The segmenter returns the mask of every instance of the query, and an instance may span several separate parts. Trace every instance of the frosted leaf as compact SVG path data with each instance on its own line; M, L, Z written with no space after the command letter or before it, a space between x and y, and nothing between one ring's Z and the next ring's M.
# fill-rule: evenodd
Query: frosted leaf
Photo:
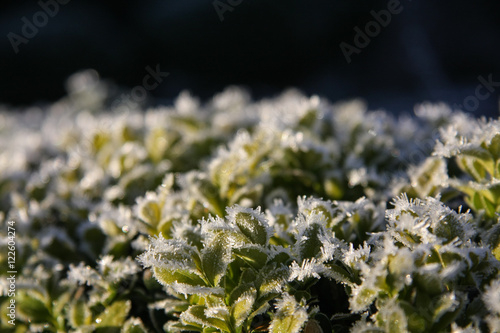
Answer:
M208 107L213 114L213 118L212 120L214 127L225 132L227 132L237 128L246 128L251 126L258 122L258 109L254 104L250 104L250 96L248 92L238 87L232 86L226 88L223 92L215 95Z
M350 333L372 333L379 332L381 333L385 331L381 328L375 327L373 323L367 321L367 318L368 312L361 314L362 318L355 323L352 327L350 331Z
M237 226L241 233L242 233L253 243L264 245L268 243L270 237L273 233L272 229L269 225L267 220L259 207L256 209L246 208L236 205L235 205L226 209L228 215L227 218L231 223Z
M149 246L149 242L147 238L143 235L139 235L135 240L131 242L131 245L133 249L140 251L145 251L148 247Z
M439 319L448 314L456 310L460 305L462 300L460 299L459 295L455 294L455 292L450 292L444 294L440 296L434 306L433 313L433 321L437 323Z
M197 114L199 113L199 109L200 103L198 99L193 97L188 91L182 91L176 99L175 98L174 106L177 112L182 115Z
M122 331L124 333L138 333L147 332L147 330L144 325L141 319L136 317L131 317L123 324Z
M365 311L374 301L376 297L379 290L376 288L371 288L365 285L353 285L351 295L349 299L349 307L353 312L357 313Z
M212 106L218 113L222 110L232 111L235 112L240 111L240 109L250 102L250 96L248 92L238 87L235 86L231 86L224 89L224 91L215 95L212 100Z
M365 241L362 246L355 250L352 243L349 244L349 249L342 249L342 261L348 266L352 267L352 268L356 267L357 263L362 262L366 262L370 256L371 249Z
M332 226L340 227L343 234L341 238L347 241L354 242L360 242L368 239L370 233L382 229L385 223L384 215L385 213L385 205L381 204L377 205L363 196L354 202L342 201L334 201L333 206L335 207L333 212L334 216L330 224Z
M199 295L203 296L214 295L224 295L224 289L220 287L210 287L198 285L193 285L185 283L177 282L172 283L167 286L175 293L181 294L186 297L189 295Z
M298 132L287 129L282 132L281 137L281 148L285 149L289 149L296 153L299 152L313 152L317 154L320 158L321 163L327 165L332 162L330 155L331 151L323 144L317 140L313 137L303 132Z
M368 186L368 183L371 177L368 177L368 173L367 168L363 167L362 167L351 170L348 175L349 182L349 186L353 187L357 185L366 186L364 187Z
M271 323L269 327L269 332L274 333L288 332L291 333L298 333L306 322L308 318L307 308L296 301L295 298L287 293L284 293L277 301L275 305L276 311L273 316Z
M201 225L199 224L193 225L187 216L184 216L181 221L177 221L172 224L171 234L173 239L181 239L187 241L191 245L197 246L201 246L202 237L201 230Z
M168 298L151 303L147 304L149 309L158 310L164 310L165 313L168 314L176 312L180 312L185 309L185 307L188 303L189 302L182 297L180 298Z
M321 255L321 249L325 240L329 240L329 238L333 237L332 233L326 227L326 222L323 214L310 214L306 216L299 215L293 225L297 234L296 237L296 242L293 246L293 250L300 259L311 258ZM327 249L331 245L326 245Z
M138 273L140 269L136 262L135 262L129 257L124 259L116 260L113 259L113 256L107 255L101 258L98 262L99 271L106 280L110 282L116 282L121 280L131 275Z
M403 248L398 250L391 256L389 264L389 270L398 277L405 277L405 283L411 280L411 276L416 268L415 263L416 255L406 248Z
M410 166L407 172L410 179L410 185L416 192L418 196L422 198L431 195L441 188L447 186L448 177L446 164L444 160L434 157L426 159L420 166Z
M393 298L385 302L378 312L371 317L376 320L377 326L381 327L385 332L408 332L408 319L405 311L401 308L396 300Z
M407 246L413 246L418 243L438 244L450 241L457 237L464 241L466 241L474 236L476 232L473 227L472 220L472 216L468 213L463 213L459 214L443 204L436 198L427 197L423 200L417 199L409 201L405 194L393 200L395 208L387 210L386 214L389 223L388 230L393 237Z
M468 325L465 328L461 327L455 323L451 323L451 333L480 333L482 332L477 323L477 320L474 320L474 322ZM490 331L495 331L495 330L490 327Z
M99 273L87 265L86 267L82 262L77 266L72 265L74 264L70 264L68 274L68 280L78 283L80 285L85 284L89 286L101 284L102 279Z
M314 278L319 279L321 274L326 270L323 264L318 263L316 259L312 258L313 259L307 259L303 260L300 266L298 265L296 261L293 261L290 267L290 275L288 279L290 281L296 280L303 281L309 278Z
M427 277L433 279L438 277L442 267L441 263L428 263L425 265L421 266L416 269L417 273L425 277ZM441 281L438 282L441 284Z
M475 156L487 159L493 156L483 147L487 147L492 143L492 139L500 132L500 122L497 120L492 120L486 123L483 118L480 120L470 119L466 124L462 122L455 122L447 127L441 129L441 138L436 147L434 154L439 156L448 157L455 156L463 153L468 156Z
M277 98L273 100L265 100L259 103L259 107L260 121L259 126L262 128L266 128L281 131L285 129L295 127L300 120L310 109L314 109L318 107L319 98L314 98L308 99L300 92L294 89L291 89L284 92Z
M231 307L231 316L234 318L236 327L240 327L248 317L251 313L255 302L257 297L257 291L252 287L251 290L242 294Z
M220 319L206 316L205 312L207 308L203 305L192 305L185 311L180 315L181 322L186 325L191 325L200 326L204 328L215 328L223 332L229 332L229 328L226 322Z
M430 103L422 103L415 106L414 111L417 117L424 119L433 123L437 125L448 120L452 113L451 108L447 105L443 103L436 103L438 104Z
M195 247L189 245L183 240L166 239L160 234L159 236L150 238L150 244L148 249L145 253L141 254L138 258L139 261L145 268L150 267L162 268L172 270L184 270L196 272L196 266L193 260L193 256L199 256L198 251Z
M335 259L341 258L341 250L344 246L344 244L339 242L337 238L331 237L334 235L328 234L323 234L325 235L320 235L319 240L322 245L320 249L320 254L318 257L319 261L326 262Z
M456 280L466 274L466 270L467 266L466 264L460 261L455 261L454 263L448 264L443 268L439 274L440 278L444 281Z
M487 287L482 297L489 311L496 315L500 317L500 279L496 279Z
M332 202L310 197L308 198L304 196L303 197L299 197L297 201L298 207L299 212L304 215L315 214L322 214L327 221L332 219L334 213L332 207Z
M221 304L222 305L211 305L206 309L205 310L205 315L210 318L217 318L223 320L224 320L229 317L229 310L225 305Z
M266 211L266 216L268 220L275 217L277 215L291 216L293 215L291 206L290 202L285 204L281 198L276 198L269 207Z
M499 332L500 330L500 319L498 315L496 316L491 316L491 315L486 317L486 321L490 330L490 332Z
M271 264L267 266L259 272L258 276L259 288L258 292L260 297L267 295L271 293L281 293L286 286L286 280L289 275L289 268L279 264L275 266Z
M227 231L238 232L238 228L234 224L226 222L226 220L218 216L214 217L209 215L208 219L203 219L200 221L201 225L201 230L202 234L211 234L216 235L220 231Z
M131 210L128 206L122 205L116 207L106 202L95 208L89 216L90 222L97 224L106 235L113 236L117 236L120 234L126 234L130 239L137 234L138 229L144 232L146 231L142 224L133 219Z
M211 286L218 286L223 276L225 275L228 264L231 263L233 259L231 255L232 246L231 245L231 239L229 239L222 233L218 233L208 244L207 242L201 252L201 265L204 275Z

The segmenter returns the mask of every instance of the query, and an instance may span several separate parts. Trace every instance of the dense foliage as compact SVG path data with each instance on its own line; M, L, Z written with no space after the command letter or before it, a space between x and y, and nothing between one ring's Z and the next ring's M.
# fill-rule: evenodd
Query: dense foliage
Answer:
M417 105L414 117L395 117L382 111L366 111L362 101L334 104L315 96L308 98L292 90L276 98L252 103L246 92L231 87L203 105L187 93L180 94L173 106L148 109L124 105L111 109L110 87L85 73L70 78L68 97L50 106L16 111L0 110L0 193L1 331L10 332L275 332L500 332L500 121L477 119L443 105ZM16 294L9 298L7 262L9 222L16 228ZM9 324L8 307L13 298L16 303L16 326Z

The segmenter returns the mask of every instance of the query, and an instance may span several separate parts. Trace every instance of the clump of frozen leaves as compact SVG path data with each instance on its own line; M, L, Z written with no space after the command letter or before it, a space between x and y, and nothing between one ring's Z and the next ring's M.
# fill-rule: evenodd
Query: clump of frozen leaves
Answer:
M361 283L350 284L350 307L352 311L365 313L363 320L355 325L354 332L369 332L377 327L387 331L409 332L444 331L454 322L463 327L474 324L483 316L487 308L491 311L491 316L497 316L496 309L483 303L489 298L481 298L481 294L495 278L498 279L500 264L493 255L490 248L476 242L478 234L473 216L468 213L457 213L433 198L409 200L405 195L394 200L394 209L387 210L387 219L388 223L386 231L374 234L365 246L355 249L351 248L345 255L344 260L351 267L358 272Z
M314 303L318 296L310 290L321 278L332 279L344 283L354 278L342 261L342 253L347 250L347 242L335 236L335 230L341 230L343 236L358 242L357 235L365 236L368 231L381 230L379 211L363 200L353 204L326 201L304 197L299 199L296 215L279 200L264 214L258 209L245 208L237 205L227 209L225 218L211 216L201 221L201 228L193 229L182 238L167 239L161 235L152 237L148 250L139 257L145 268L151 267L156 278L174 298L159 303L167 313L177 315L180 320L167 323L166 331L181 330L205 331L210 328L224 332L248 332L256 330L257 323L264 322L271 332L299 332L307 323L321 327L317 318L326 317ZM333 284L341 292L345 292L341 286Z
M169 107L148 108L138 104L114 102L112 87L91 70L70 78L68 96L53 104L20 110L0 110L0 265L8 267L8 226L14 225L17 275L15 298L10 295L5 270L0 281L0 330L10 332L157 332L161 331L248 332L447 331L459 332L500 330L499 292L500 226L498 222L499 121L475 120L442 104L417 106L414 117L395 117L383 111L368 111L361 101L333 104L316 96L308 98L293 89L276 98L253 102L247 93L231 86L204 105L185 91ZM16 299L16 328L7 323L7 303Z
M466 115L458 113L453 115L453 120L448 124L439 128L440 134L432 155L426 159L418 166L414 166L409 169L409 175L411 182L404 187L399 189L414 197L424 197L428 195L440 195L443 201L447 201L457 196L476 212L483 215L480 222L483 234L481 239L492 247L497 259L500 259L500 226L497 221L500 210L500 122L497 120L473 119Z

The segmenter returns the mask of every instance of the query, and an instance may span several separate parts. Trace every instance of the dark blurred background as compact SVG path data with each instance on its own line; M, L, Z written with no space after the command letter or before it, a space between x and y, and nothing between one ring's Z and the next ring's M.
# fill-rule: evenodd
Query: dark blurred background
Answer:
M17 106L57 100L65 94L64 82L69 75L86 68L96 69L104 79L108 79L127 89L140 85L147 72L146 66L153 68L158 64L161 70L171 74L149 93L155 102L169 103L185 88L205 100L228 85L240 85L248 88L255 99L275 95L289 87L296 87L308 94L318 94L334 101L360 97L366 100L370 108L383 108L390 111L411 111L414 104L424 101L444 101L478 115L498 116L500 84L500 1L421 1L401 0L398 8L400 12L391 16L391 21L378 32L373 24L369 44L352 54L349 64L340 47L342 41L355 47L356 27L364 32L368 22L376 21L371 11L379 12L395 5L399 1L315 0L311 1L269 0L145 0L137 1L58 0L24 1L2 1L0 8L0 103ZM25 39L22 29L28 22L39 25L36 35Z

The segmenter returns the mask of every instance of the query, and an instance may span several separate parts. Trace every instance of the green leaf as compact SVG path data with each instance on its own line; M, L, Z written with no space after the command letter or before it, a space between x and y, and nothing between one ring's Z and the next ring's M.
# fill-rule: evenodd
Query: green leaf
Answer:
M308 319L308 316L306 308L302 306L296 301L294 297L287 294L284 294L278 302L276 306L277 310L272 319L270 327L270 333L280 333L284 332L291 333L299 333L302 327Z
M472 163L472 165L476 173L474 178L479 179L477 180L486 179L488 173L492 174L491 173L493 170L485 168L485 163L484 163L480 160L474 160Z
M273 263L278 265L282 264L283 265L288 265L292 260L290 259L292 259L288 253L284 252L278 252L273 258L269 260L268 265L273 264Z
M464 147L460 149L460 154L466 156L478 158L485 161L490 161L492 160L492 156L489 151L483 148L479 147Z
M70 325L74 328L77 328L81 326L88 325L92 324L92 315L89 309L83 300L73 301L70 305L69 318Z
M130 311L131 307L131 301L129 300L125 301L124 299L120 301L116 301L110 305L106 307L104 311L98 315L96 319L97 327L122 327L122 326Z
M486 211L488 216L493 218L496 216L497 206L484 195L482 196L483 200Z
M144 326L141 320L137 318L130 318L130 319L126 321L121 330L121 333L145 333L149 332L147 330Z
M209 245L203 249L201 259L202 269L210 285L214 287L218 285L220 280L225 273L228 264L230 260L230 251L229 244L223 232L217 234Z
M266 263L268 258L266 253L262 250L258 248L254 247L246 247L242 248L234 249L233 253L237 256L244 260L247 264L251 265L253 268L258 269L262 268Z
M492 139L487 149L493 156L495 160L499 160L500 158L500 134L496 134Z
M299 245L299 252L301 260L313 258L320 253L320 250L323 244L320 240L320 234L323 230L322 226L316 223L312 223L304 232L302 238Z
M458 315L461 311L464 306L464 299L465 297L460 294L451 292L453 293L448 293L441 296L439 298L434 304L432 313L433 317L433 325L429 330L437 332L445 329L456 319Z
M485 208L482 201L481 195L479 192L475 192L472 197L471 200L472 206L476 212L481 210Z
M252 284L248 283L241 283L233 289L230 294L230 295L227 300L227 304L231 305L235 304L238 299L243 295L246 293L251 293L255 288Z
M492 228L489 232L488 242L492 249L493 255L494 255L496 259L500 261L500 225L496 225L496 226Z
M148 201L144 203L140 206L139 213L139 218L140 218L151 226L155 228L156 228L159 223L161 219L161 209L156 201Z
M250 268L240 268L240 269L242 272L239 283L242 284L246 283L248 284L252 284L256 281L257 275L256 276L256 271Z
M189 309L182 313L180 317L183 324L186 325L191 325L200 327L204 327L206 326L219 329L223 332L230 332L229 327L226 322L220 319L216 318L210 318L205 315L206 306L202 305L194 305L189 307Z
M436 303L434 307L432 315L433 315L433 321L437 321L440 318L446 313L452 311L454 311L458 303L453 294L449 293L446 294L441 296Z
M349 299L351 309L356 312L365 310L366 308L372 304L375 299L377 295L377 291L369 288L365 286L360 286L359 288L360 290L353 296Z
M53 311L55 317L58 317L63 315L64 308L71 302L72 296L70 292L63 292L57 299L53 301L53 306L52 313Z
M188 323L185 324L180 322L176 322L172 324L171 325L169 321L166 326L165 324L164 330L165 332L169 332L171 327L177 329L175 330L176 332L180 330L184 332L185 331L187 331L192 332L190 331L199 332L204 332L203 325L200 324Z
M344 188L343 184L339 180L332 178L328 179L323 182L323 186L326 193L331 199L340 199L343 197L344 193Z
M269 237L266 226L258 217L250 213L246 212L240 212L235 214L235 222L239 229L251 242L255 244L266 245Z
M317 110L313 109L311 109L307 111L300 120L299 123L299 125L309 128L310 128L314 125L318 118L317 117Z
M259 294L259 298L260 298L269 294L272 293L280 292L282 287L285 287L286 283L286 279L288 278L289 274L288 268L281 266L274 265L268 265L261 270L260 270L256 281L258 285Z
M487 192L489 191L478 191L476 192L475 192L470 200L468 200L468 204L470 204L475 211L485 210L486 215L490 218L494 218L496 215L497 208L496 204L495 204L486 197L486 195L491 197L494 194Z
M16 299L16 303L17 307L20 317L27 321L34 323L54 323L54 319L52 316L51 312L47 306L42 295L37 292L33 290L21 290L17 292Z
M197 190L198 188L199 193L203 198L209 205L211 212L218 216L224 216L224 208L225 204L218 194L218 190L209 180L205 179L198 179Z
M158 281L164 285L169 285L175 282L187 284L193 286L206 286L206 284L201 277L194 273L186 270L176 269L169 269L158 267L153 267L154 275Z
M415 281L418 286L426 293L430 295L437 295L442 293L444 288L443 283L439 276L435 275L427 274L416 274L415 277Z
M335 280L340 283L354 284L352 283L356 282L353 280L353 276L349 273L342 267L338 265L334 264L326 264L326 265L331 271L330 273Z
M244 292L234 303L231 307L231 316L237 329L241 326L248 317L252 311L253 306L256 299L257 292L255 288L251 287L248 291Z
M376 315L377 326L384 328L384 332L391 333L399 333L408 332L407 325L407 317L404 311L395 300L392 299L382 306L379 311Z
M444 238L450 241L457 237L461 239L465 233L464 227L461 222L456 219L452 214L448 214L448 215L442 218L442 220L437 223L434 227L433 233L440 237Z

